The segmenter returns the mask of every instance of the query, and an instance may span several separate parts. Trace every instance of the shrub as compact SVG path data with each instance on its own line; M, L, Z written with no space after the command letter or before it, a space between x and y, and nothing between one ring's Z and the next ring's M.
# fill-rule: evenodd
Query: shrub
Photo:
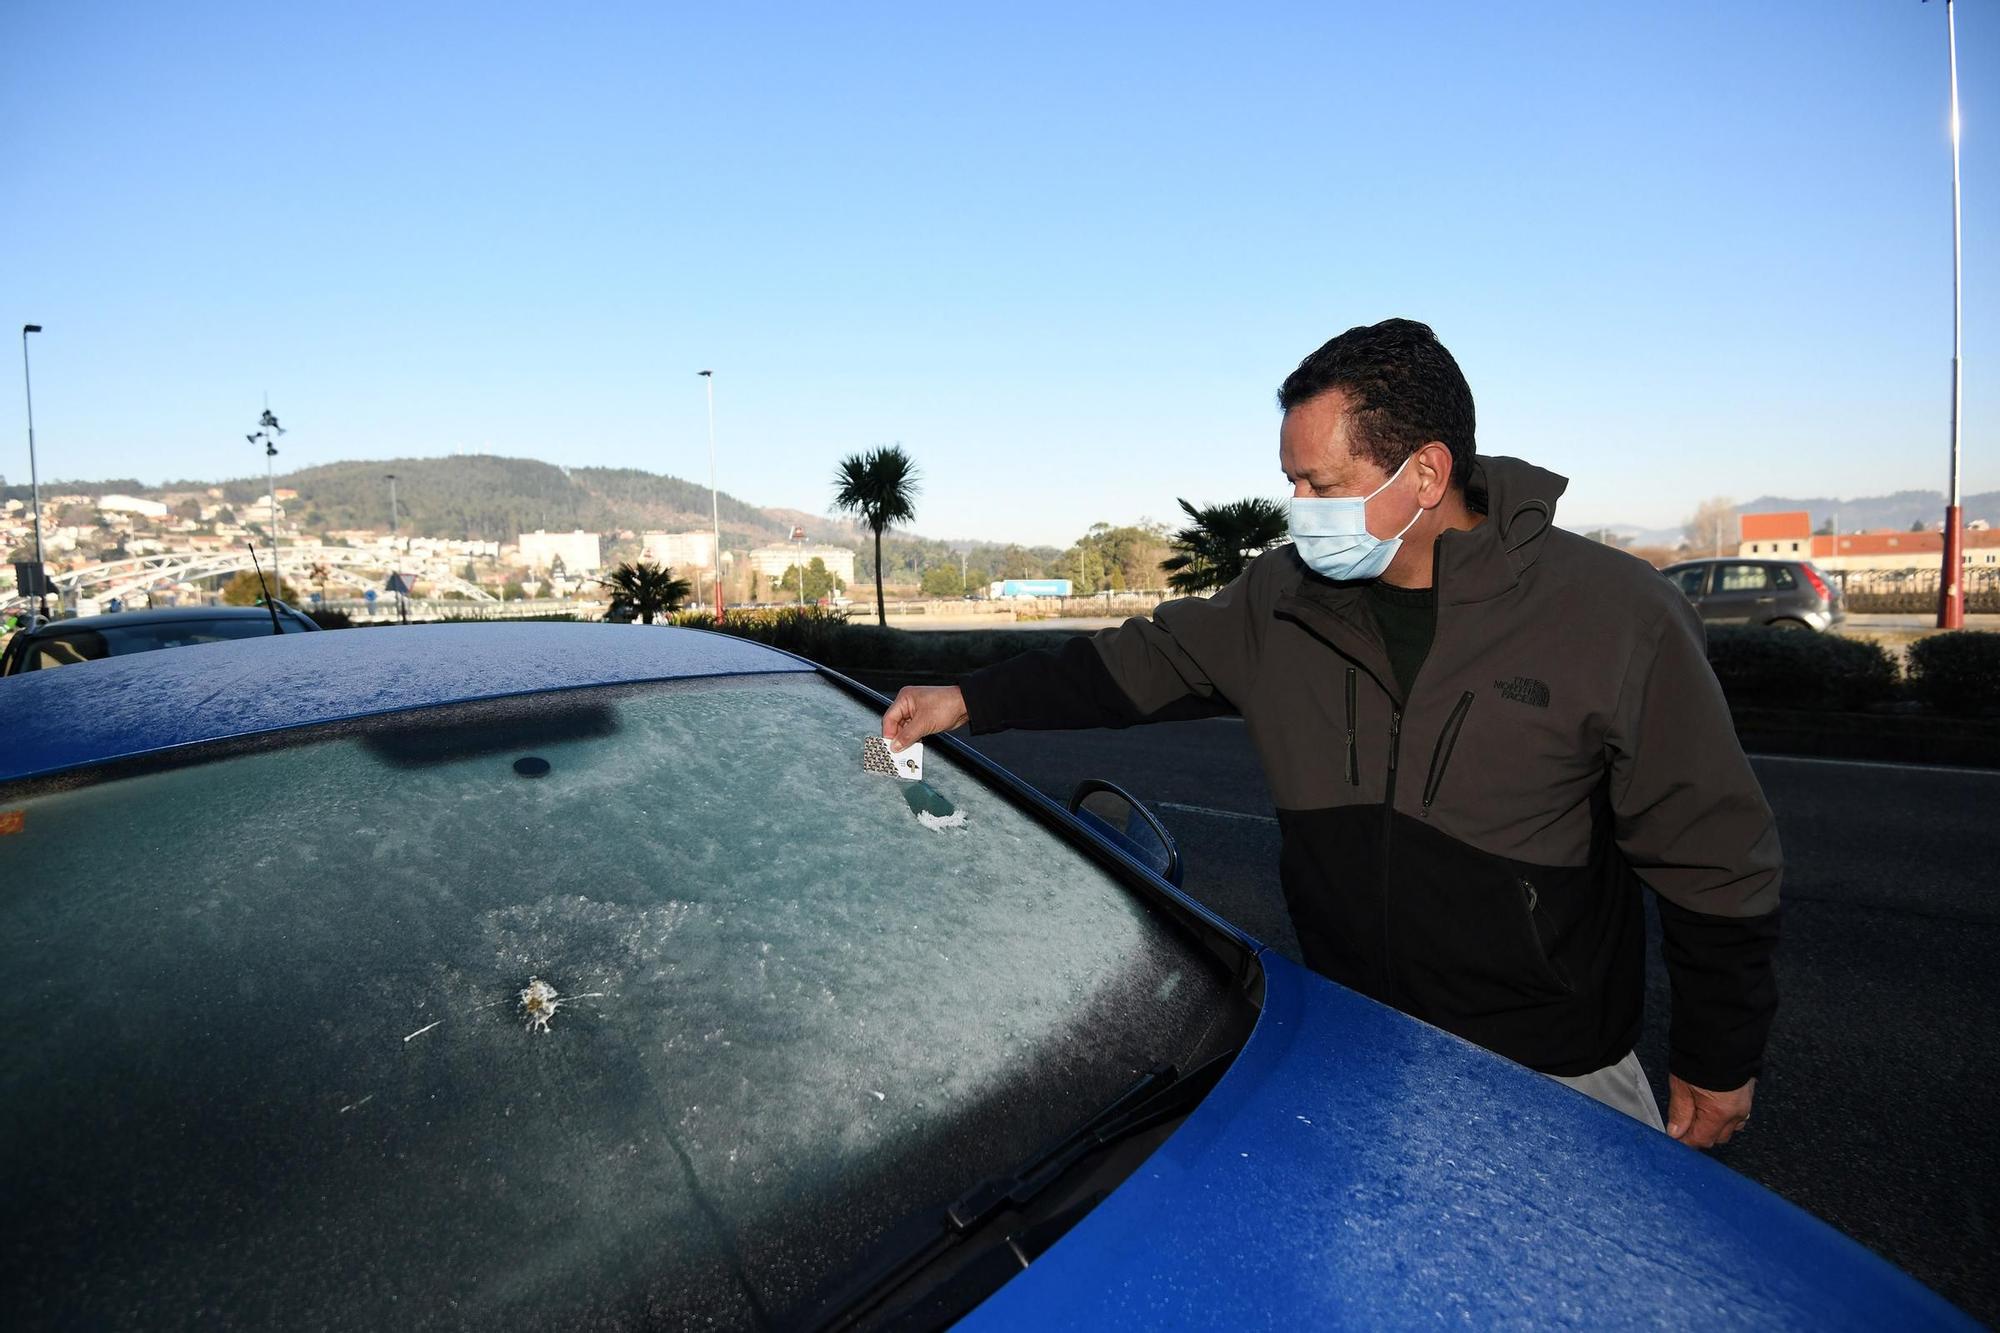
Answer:
M323 630L331 630L352 628L354 624L352 616L343 610L316 608L307 610L304 613Z
M1899 686L1897 663L1881 645L1870 641L1796 630L1755 627L1715 626L1708 630L1708 658L1731 705L1822 710L1854 710L1895 699Z
M1907 653L1911 694L1936 712L1964 716L2000 713L2000 632L1959 630L1924 637L1911 644Z
M839 671L911 671L957 675L1032 649L1054 646L1070 631L914 631L848 623L844 612L814 607L730 611L719 630L798 654ZM672 616L670 623L684 628L717 629L711 613L690 611Z

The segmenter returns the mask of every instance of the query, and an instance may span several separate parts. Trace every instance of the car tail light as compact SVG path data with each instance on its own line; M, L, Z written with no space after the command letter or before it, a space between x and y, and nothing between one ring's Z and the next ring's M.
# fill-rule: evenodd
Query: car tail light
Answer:
M1833 599L1832 594L1827 584L1816 569L1810 564L1805 564L1800 567L1803 574L1820 598L1830 603Z

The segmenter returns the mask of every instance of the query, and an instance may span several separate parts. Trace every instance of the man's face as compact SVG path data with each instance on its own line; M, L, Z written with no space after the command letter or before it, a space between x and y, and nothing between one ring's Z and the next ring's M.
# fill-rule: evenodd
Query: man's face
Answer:
M1350 445L1351 418L1346 396L1336 389L1287 410L1280 427L1280 463L1295 498L1365 496L1374 491L1387 480L1387 474L1365 455L1357 455Z

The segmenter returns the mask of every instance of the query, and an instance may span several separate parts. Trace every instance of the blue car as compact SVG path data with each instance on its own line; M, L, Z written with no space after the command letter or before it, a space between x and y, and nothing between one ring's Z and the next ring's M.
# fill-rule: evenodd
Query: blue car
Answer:
M12 1327L674 1327L1301 1328L1410 1326L1970 1327L1921 1285L1755 1184L1576 1093L1290 965L1177 891L1168 841L1109 789L1064 810L948 737L927 744L921 783L870 770L882 697L799 658L719 634L588 625L490 624L260 637L0 678L0 971L7 997L0 1275Z

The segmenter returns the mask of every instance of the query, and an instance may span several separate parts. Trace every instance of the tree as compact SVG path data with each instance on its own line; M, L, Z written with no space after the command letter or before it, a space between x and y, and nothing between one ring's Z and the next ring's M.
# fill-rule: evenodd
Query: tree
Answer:
M222 588L222 597L225 604L237 606L253 606L263 604L264 588L270 584L271 574L266 569L261 582L255 569L246 569L235 574ZM284 582L277 592L278 600L294 605L300 600L298 592L290 582Z
M882 571L882 533L888 526L913 520L918 477L911 459L899 445L875 449L864 455L854 455L842 460L835 473L835 508L857 514L874 536L878 623L887 624Z
M1198 508L1181 498L1178 502L1193 523L1172 534L1171 542L1174 553L1159 566L1168 572L1168 585L1178 591L1192 593L1225 586L1240 575L1254 557L1283 540L1288 532L1287 508L1269 499L1252 498L1230 503Z
M1735 501L1726 497L1715 497L1701 503L1683 525L1684 536L1689 547L1695 550L1710 550L1713 555L1720 555L1740 541L1740 524L1737 518Z
M805 569L803 584L803 597L806 602L815 602L845 588L844 582L830 572L821 557L814 557ZM799 565L787 566L777 590L780 595L788 588L796 594L801 585Z
M655 615L676 611L691 593L691 585L687 580L674 577L668 567L644 561L619 563L601 582L611 590L609 614L613 616L630 615L649 625L654 623Z
M926 570L921 581L922 592L929 598L957 598L962 596L966 589L959 567L955 564L948 564Z

